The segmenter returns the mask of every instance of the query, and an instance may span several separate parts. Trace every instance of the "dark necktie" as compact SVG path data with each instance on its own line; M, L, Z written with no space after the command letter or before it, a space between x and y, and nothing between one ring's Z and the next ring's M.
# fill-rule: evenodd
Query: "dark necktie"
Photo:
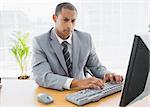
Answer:
M68 45L67 47L68 42L67 41L63 41L65 42L62 42L62 44L64 48L63 49L63 53L65 61L67 66L68 72L70 77L72 77L71 73L72 71L72 64L70 58L70 54L68 50Z

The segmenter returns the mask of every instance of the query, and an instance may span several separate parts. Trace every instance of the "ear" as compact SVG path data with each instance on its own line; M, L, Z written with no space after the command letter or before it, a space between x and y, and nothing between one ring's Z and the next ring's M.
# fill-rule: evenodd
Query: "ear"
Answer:
M57 16L53 14L53 20L56 24Z

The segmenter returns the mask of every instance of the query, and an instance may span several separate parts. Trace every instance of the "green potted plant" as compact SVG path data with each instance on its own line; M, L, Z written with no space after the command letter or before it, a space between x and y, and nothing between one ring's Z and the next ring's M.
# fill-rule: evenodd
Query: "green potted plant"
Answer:
M23 34L20 32L16 32L11 38L12 43L11 48L11 52L15 58L18 64L21 71L21 75L17 78L20 79L27 79L30 77L26 74L27 72L27 65L28 61L27 63L29 57L29 53L30 53L28 44L29 38L29 32Z

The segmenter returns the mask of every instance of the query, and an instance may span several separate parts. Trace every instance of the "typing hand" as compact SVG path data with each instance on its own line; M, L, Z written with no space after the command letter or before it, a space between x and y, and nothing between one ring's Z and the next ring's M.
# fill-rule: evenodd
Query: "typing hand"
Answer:
M114 73L108 73L104 75L104 82L112 82L121 83L123 80L123 76L119 75L117 75Z
M99 79L95 77L92 77L87 79L81 80L73 80L71 84L71 88L80 89L94 88L95 89L101 89L104 87L104 83L103 80Z

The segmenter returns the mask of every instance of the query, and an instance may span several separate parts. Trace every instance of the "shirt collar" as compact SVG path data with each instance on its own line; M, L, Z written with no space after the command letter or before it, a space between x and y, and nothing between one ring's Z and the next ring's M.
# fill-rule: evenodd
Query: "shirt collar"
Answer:
M57 34L55 30L54 29L54 34L55 34L60 44L62 44L63 41L66 41L70 44L72 44L72 39L71 41L72 37L72 32L68 39L64 40L60 38Z

